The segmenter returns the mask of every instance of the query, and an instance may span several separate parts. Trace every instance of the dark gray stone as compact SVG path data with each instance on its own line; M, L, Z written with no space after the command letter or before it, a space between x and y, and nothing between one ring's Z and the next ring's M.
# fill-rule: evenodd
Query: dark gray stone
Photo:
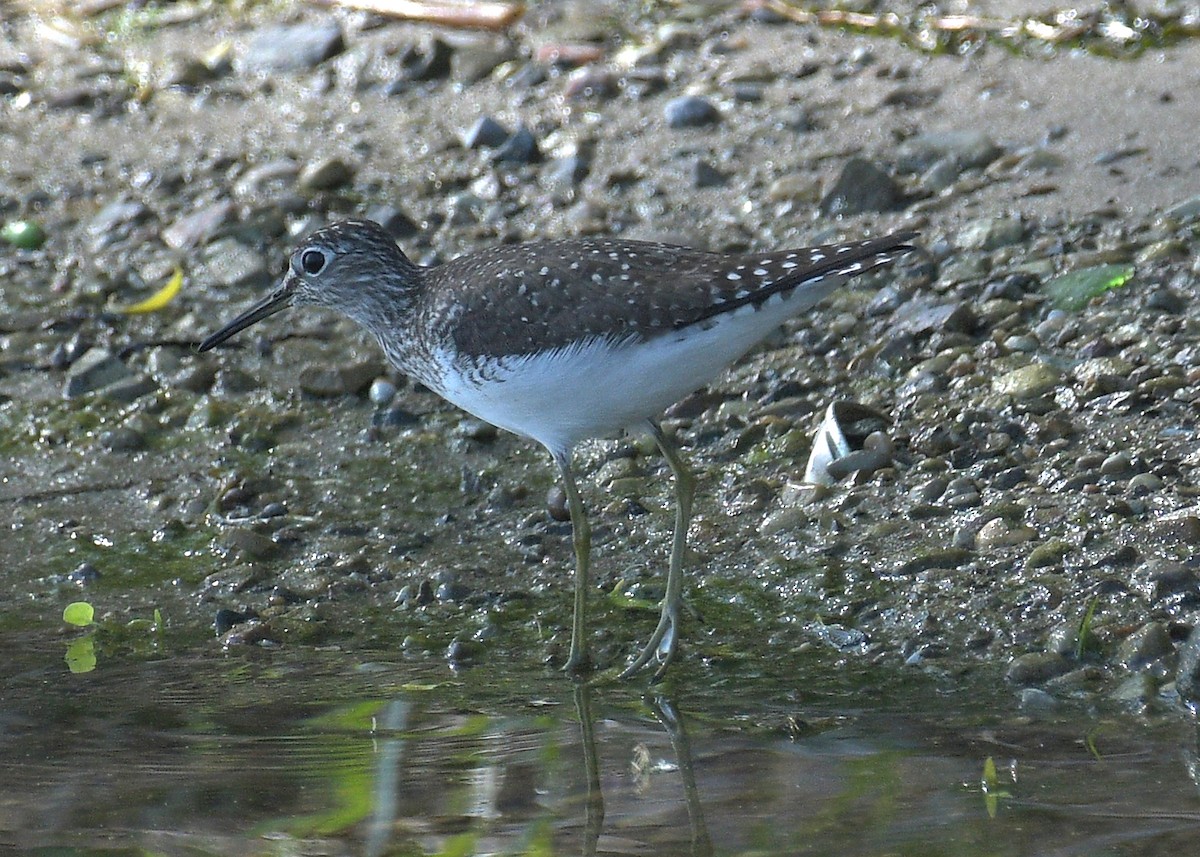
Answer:
M541 158L541 153L536 139L531 131L525 126L520 126L509 138L493 155L493 162L519 165L538 162Z
M297 179L297 186L302 192L310 193L336 189L351 183L355 174L355 169L340 158L328 157L309 162L301 171Z
M409 237L418 234L421 230L420 224L398 207L387 204L381 204L369 208L365 214L368 219L380 224L389 235L397 239Z
M679 128L698 127L716 123L721 118L721 114L714 104L706 99L696 96L681 96L668 101L664 108L664 114L669 128Z
M103 348L95 347L84 353L68 370L64 394L67 399L76 398L99 390L131 377L132 373L115 355Z
M452 68L453 47L437 36L427 35L417 43L409 46L402 54L400 58L403 69L403 81L418 82L444 79L450 75ZM389 89L389 94L396 94L399 90Z
M902 190L885 171L872 163L860 158L852 158L847 162L833 188L820 203L820 209L823 214L835 217L856 215L861 213L889 211L900 207L903 201Z
M724 186L728 180L727 176L703 159L698 159L691 164L691 183L693 187L700 189Z
M481 116L473 124L460 138L463 146L468 149L493 148L500 146L509 138L510 132L500 123L489 116Z

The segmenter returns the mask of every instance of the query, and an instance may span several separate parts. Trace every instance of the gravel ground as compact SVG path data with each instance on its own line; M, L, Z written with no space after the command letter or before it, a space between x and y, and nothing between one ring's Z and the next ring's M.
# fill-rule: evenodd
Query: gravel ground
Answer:
M79 593L116 619L159 606L201 645L400 645L417 657L563 659L569 627L569 531L544 453L461 414L388 370L375 346L346 323L316 312L286 314L218 354L197 356L192 345L268 287L297 236L335 218L362 214L383 222L413 258L429 264L491 243L605 232L724 250L782 247L917 228L923 248L896 271L831 299L669 414L668 422L703 476L692 540L688 669L718 671L817 655L910 668L1001 671L1031 702L1091 694L1144 710L1171 704L1178 661L1191 697L1199 644L1185 642L1200 616L1200 284L1199 44L1195 39L1119 61L1083 51L1013 51L991 41L958 55L921 53L896 38L814 27L734 10L665 6L636 14L593 4L541 4L505 35L449 31L316 7L195 3L55 19L41 5L11 11L0 25L0 215L7 224L0 250L0 505L11 520L2 551L10 623L38 626ZM637 439L588 445L578 458L595 524L597 593L599 660L619 664L651 627L670 537L669 480L651 446ZM812 437L829 402L856 401L877 411L895 452L890 462L821 491L800 484ZM181 294L153 312L126 312L167 284L177 266L185 273ZM216 620L217 642L198 642Z

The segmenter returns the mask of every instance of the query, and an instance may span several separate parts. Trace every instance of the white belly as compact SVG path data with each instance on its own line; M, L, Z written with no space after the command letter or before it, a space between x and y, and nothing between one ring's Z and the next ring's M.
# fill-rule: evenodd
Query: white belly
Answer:
M453 404L494 425L538 441L554 454L566 454L583 439L608 436L659 415L665 408L704 385L787 318L811 306L841 283L832 281L818 294L806 293L774 298L757 310L746 307L716 319L709 329L690 328L660 335L649 341L628 340L621 342L595 339L542 355L503 358L480 368L487 381L481 384L476 374L456 371L448 353L439 354L440 378L430 387Z

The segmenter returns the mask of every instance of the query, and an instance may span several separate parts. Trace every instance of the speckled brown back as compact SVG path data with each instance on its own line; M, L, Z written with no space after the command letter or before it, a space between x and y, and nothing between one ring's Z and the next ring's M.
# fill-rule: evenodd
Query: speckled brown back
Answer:
M689 327L745 306L759 306L772 296L801 287L820 287L814 280L859 274L889 262L908 248L911 232L872 240L797 250L730 256L661 244L604 238L551 241L497 247L468 255L426 271L422 312L439 337L447 336L464 356L480 357L528 354L562 347L584 337L651 338L664 331Z

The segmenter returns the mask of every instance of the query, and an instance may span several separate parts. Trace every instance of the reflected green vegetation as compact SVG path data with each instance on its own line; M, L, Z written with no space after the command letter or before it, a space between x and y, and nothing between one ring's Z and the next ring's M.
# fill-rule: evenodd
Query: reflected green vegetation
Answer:
M1115 853L1105 845L1154 826L1154 816L1189 800L1176 754L1146 751L1178 740L1177 730L1131 731L1128 723L1071 711L1039 724L1011 715L1002 688L942 686L926 672L853 666L820 651L770 664L729 691L718 671L697 682L694 662L654 696L629 685L595 685L580 699L574 685L552 671L532 672L503 664L453 671L426 663L363 661L339 651L245 651L216 658L175 657L146 663L133 651L105 660L88 676L72 676L37 646L20 648L9 716L36 705L40 728L12 730L5 749L27 760L10 766L10 801L55 808L56 825L43 829L37 811L11 817L27 844L44 848L104 841L104 852L85 844L77 853L156 853L157 839L169 830L174 854L327 853L335 847L356 853L401 855L590 853L585 836L605 836L664 854L756 854L834 853L1021 855L1031 836L1047 849L1088 836L1092 853ZM1146 819L1125 811L1119 822L1103 814L1117 777L1128 791L1131 768L1148 768L1138 773ZM1194 836L1200 820L1180 808L1173 811L1178 835ZM1100 765L1096 744L1103 731L1109 757L1121 765ZM589 753L600 774L590 785L582 764ZM30 743L66 733L71 737L32 751ZM29 767L30 753L48 764Z

